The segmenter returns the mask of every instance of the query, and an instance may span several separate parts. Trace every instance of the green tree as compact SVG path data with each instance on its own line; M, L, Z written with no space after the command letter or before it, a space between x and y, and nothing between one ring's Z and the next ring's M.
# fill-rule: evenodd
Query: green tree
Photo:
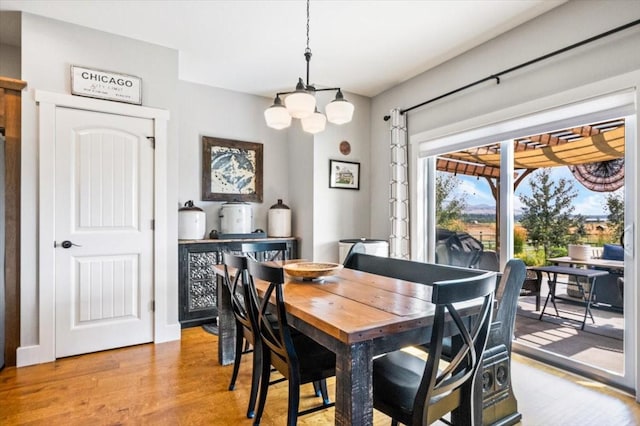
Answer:
M624 228L624 196L620 193L613 192L606 195L606 206L603 210L608 211L608 223L614 238L619 239L623 232Z
M550 169L544 168L532 175L529 184L532 196L520 195L520 199L524 206L520 223L527 231L527 235L536 249L543 247L545 258L549 257L552 247L563 246L567 245L570 240L569 229L576 224L572 216L574 209L572 202L578 195L571 181L562 178L555 182L551 179Z
M456 221L460 219L467 205L464 199L464 194L457 194L456 191L461 182L455 175L439 173L436 176L436 218L438 227L448 228L452 226Z

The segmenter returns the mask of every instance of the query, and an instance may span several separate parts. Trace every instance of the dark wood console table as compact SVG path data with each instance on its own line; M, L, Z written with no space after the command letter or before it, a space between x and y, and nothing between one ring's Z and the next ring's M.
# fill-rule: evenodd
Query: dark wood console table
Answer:
M287 243L288 258L298 258L298 246L296 237L290 238L231 239L179 240L179 319L182 328L190 327L208 323L214 323L218 314L217 309L216 275L213 269L214 265L223 263L222 256L223 251L239 252L242 243L252 242Z

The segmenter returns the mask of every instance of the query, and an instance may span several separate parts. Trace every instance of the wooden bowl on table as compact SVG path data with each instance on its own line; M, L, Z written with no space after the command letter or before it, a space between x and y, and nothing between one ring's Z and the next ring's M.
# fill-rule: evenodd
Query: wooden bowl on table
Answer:
M283 266L286 274L292 277L301 279L305 281L309 281L323 277L332 275L343 268L343 265L335 263L325 262L299 262L295 263L289 264Z

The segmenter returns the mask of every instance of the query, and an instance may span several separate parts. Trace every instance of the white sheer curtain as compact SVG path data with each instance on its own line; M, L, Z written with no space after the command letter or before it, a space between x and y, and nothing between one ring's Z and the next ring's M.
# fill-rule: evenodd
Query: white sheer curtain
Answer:
M389 240L390 248L390 256L396 258L410 259L409 199L408 147L406 117L400 113L400 109L392 109L391 114L391 121L390 133L391 137L390 148L390 212L391 232Z

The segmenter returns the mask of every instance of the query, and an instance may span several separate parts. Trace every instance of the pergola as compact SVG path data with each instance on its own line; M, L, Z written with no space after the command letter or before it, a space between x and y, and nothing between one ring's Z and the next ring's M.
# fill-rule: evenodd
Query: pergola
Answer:
M602 192L613 191L623 186L624 180L625 127L623 119L604 122L521 138L515 140L514 167L516 171L515 188L519 185L525 177L539 168L569 166L576 179L591 190ZM450 153L439 156L437 160L437 170L457 174L483 177L489 182L494 198L498 198L498 185L500 174L500 142L489 145Z
M589 190L600 192L612 192L624 185L625 124L623 119L619 119L515 139L514 148L515 190L529 174L540 168L568 166L576 179ZM498 142L484 146L445 154L437 158L437 171L486 178L497 205L499 205L500 157L501 144ZM499 209L496 209L496 224L499 224ZM499 228L496 227L496 240L499 241Z

